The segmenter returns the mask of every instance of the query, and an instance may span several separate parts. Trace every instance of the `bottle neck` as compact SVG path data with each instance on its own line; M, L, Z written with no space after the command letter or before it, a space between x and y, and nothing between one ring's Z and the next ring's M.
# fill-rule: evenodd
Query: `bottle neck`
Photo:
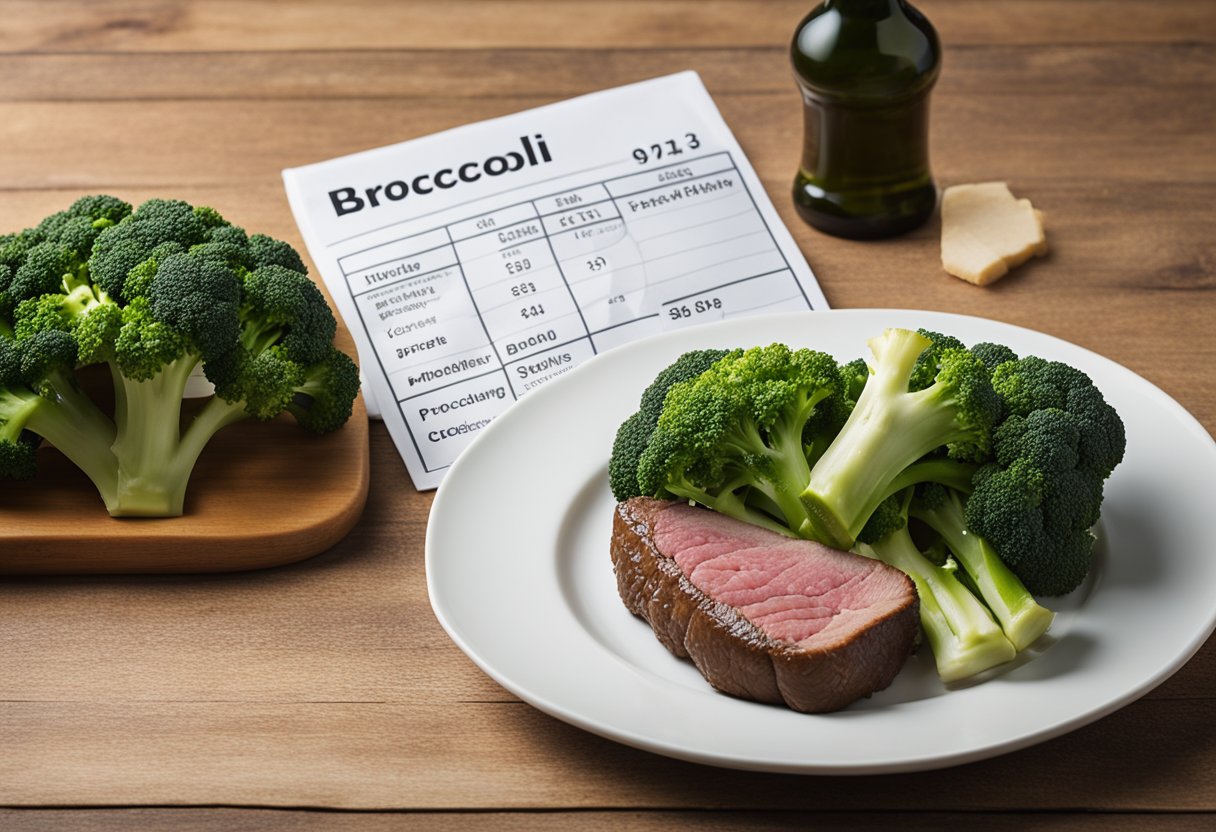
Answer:
M906 11L907 5L906 0L824 0L823 8L834 10L845 16L878 19L883 19L897 14L901 15Z

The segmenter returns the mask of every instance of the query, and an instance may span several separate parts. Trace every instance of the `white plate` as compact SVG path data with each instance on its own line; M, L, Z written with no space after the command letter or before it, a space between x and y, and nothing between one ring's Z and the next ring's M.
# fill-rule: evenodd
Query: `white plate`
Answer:
M1112 361L1056 338L997 322L932 312L888 310L843 310L735 320L678 331L611 350L531 393L488 426L451 468L433 503L426 541L426 567L432 608L454 641L492 678L533 707L592 732L646 750L701 763L758 770L831 774L909 771L972 761L1031 745L1093 721L1146 693L1174 672L1201 646L1216 624L1215 512L1210 504L1216 465L1216 443L1184 409L1155 386ZM714 692L691 665L670 655L618 599L608 550L613 502L605 468L617 427L637 406L640 393L660 369L687 349L784 343L824 350L843 360L866 355L865 340L891 325L952 333L967 343L988 340L1009 344L1016 352L1065 361L1086 371L1126 421L1127 455L1107 484L1098 561L1088 583L1068 598L1048 601L1060 613L1047 638L1020 659L979 683L947 690L938 680L927 655L914 656L891 687L840 712L816 716L736 699Z

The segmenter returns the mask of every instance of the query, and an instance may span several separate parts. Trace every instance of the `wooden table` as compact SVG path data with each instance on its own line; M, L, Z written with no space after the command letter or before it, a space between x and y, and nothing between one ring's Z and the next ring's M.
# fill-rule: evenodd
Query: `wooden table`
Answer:
M1046 211L1053 253L985 291L948 277L938 267L937 221L900 240L863 244L828 238L799 223L786 195L799 152L801 115L786 60L786 40L811 1L743 2L739 0L356 2L5 0L0 6L0 229L19 229L87 192L106 191L134 201L165 195L212 205L246 226L300 243L280 182L280 170L688 67L699 71L836 307L919 307L981 315L1043 330L1105 354L1164 388L1211 430L1216 426L1216 10L1210 1L924 0L945 44L945 68L933 104L933 160L940 184L1001 179ZM546 717L493 684L448 640L428 608L422 541L432 494L416 492L382 424L371 431L372 484L365 515L346 541L309 562L259 573L187 577L24 579L0 583L0 827L4 829L562 829L777 828L922 829L959 828L1202 829L1216 822L1216 649L1208 645L1178 674L1141 700L1088 727L1025 751L942 772L857 778L773 776L700 767L626 748Z

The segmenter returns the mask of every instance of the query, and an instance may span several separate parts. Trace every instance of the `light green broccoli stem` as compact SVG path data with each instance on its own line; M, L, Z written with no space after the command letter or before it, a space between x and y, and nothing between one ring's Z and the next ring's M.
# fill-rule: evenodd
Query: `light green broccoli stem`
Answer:
M943 503L932 510L914 510L913 514L940 534L977 589L982 599L999 622L1006 636L1019 652L1032 644L1048 630L1054 618L1052 611L1040 605L1017 577L1010 571L987 541L966 529L963 506L957 495L951 492Z
M117 491L116 465L111 446L116 434L115 424L79 388L73 379L60 372L54 372L47 377L43 397L32 394L22 400L20 412L12 411L18 416L13 421L43 438L85 473L93 483L108 508L115 502ZM17 398L11 391L3 394L12 402L0 401L0 410L6 411Z
M665 488L673 495L693 501L713 510L747 523L758 526L788 537L796 536L792 530L760 509L749 506L737 491L748 485L755 485L750 482L741 482L737 485L722 489L718 494L712 495L688 482L669 482ZM780 507L773 503L767 492L759 491L768 509Z
M892 483L907 468L928 453L952 440L957 433L955 408L942 400L943 392L937 385L915 392L908 392L909 379L918 357L931 342L919 334L905 330L889 330L881 338L871 340L877 365L843 428L811 470L808 486L800 497L808 516L808 526L801 534L840 549L849 549L879 503L892 493Z
M752 485L771 500L779 509L789 528L788 534L796 534L807 522L806 510L801 500L801 493L810 477L810 468L805 455L802 440L802 427L805 414L797 414L802 417L784 421L775 426L769 436L771 448L757 437L759 447L771 466L772 474L771 478L758 478Z
M933 652L939 677L947 683L963 680L1011 660L1016 656L1016 650L989 612L956 576L950 566L938 566L927 559L918 549L905 528L898 530L872 546L858 544L856 551L900 569L914 581L918 593L921 624Z
M185 494L192 470L207 442L223 427L246 417L243 403L230 403L218 398L212 399L195 417L185 431L181 430L181 409L186 382L199 360L197 355L187 355L167 365L152 380L136 381L115 373L117 434L112 448L117 461L117 497L113 506L108 505L112 516L172 517L183 514Z
M802 452L800 429L778 427L770 438L775 447L767 445L753 422L746 422L724 440L724 444L733 446L737 457L754 460L767 460L762 472L758 466L748 466L735 483L728 483L711 495L690 482L669 482L665 488L673 494L693 500L719 512L788 536L796 536L796 531L806 523L806 513L798 494L809 476L809 467ZM746 505L743 497L736 494L746 486L760 493L785 521L785 525Z

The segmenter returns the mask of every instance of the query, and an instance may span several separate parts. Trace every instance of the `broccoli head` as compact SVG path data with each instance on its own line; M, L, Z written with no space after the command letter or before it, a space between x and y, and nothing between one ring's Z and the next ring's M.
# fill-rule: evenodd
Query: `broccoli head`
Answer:
M799 497L810 473L804 445L808 422L834 429L837 415L844 411L841 374L835 359L825 353L774 345L730 352L694 378L670 387L654 432L638 463L637 476L642 493L657 496L678 496L786 534L797 534L808 519ZM776 511L774 517L747 504L754 490Z
M22 232L0 238L0 476L29 476L39 436L49 441L91 476L112 515L170 516L182 513L187 478L207 441L224 426L245 418L267 419L290 412L305 429L320 433L337 429L349 418L359 385L355 363L332 345L337 323L321 290L307 277L301 257L286 243L233 226L214 209L177 200L152 199L135 208L113 197L91 195ZM108 363L115 387L113 418L100 412L75 384L77 366ZM182 427L182 400L188 378L200 365L218 392Z
M727 354L725 350L710 349L689 351L683 354L660 372L642 394L639 409L622 423L618 429L609 461L609 485L617 501L645 495L638 482L637 470L639 461L649 442L656 426L668 391L677 383L690 380L701 374L713 363Z
M993 386L1001 396L1008 415L994 433L995 460L981 467L974 480L974 492L967 504L967 523L986 539L1032 592L1041 595L1064 595L1079 586L1090 569L1094 539L1091 528L1098 520L1105 481L1123 456L1126 441L1123 422L1085 373L1068 365L1031 356L1000 364L993 374Z

